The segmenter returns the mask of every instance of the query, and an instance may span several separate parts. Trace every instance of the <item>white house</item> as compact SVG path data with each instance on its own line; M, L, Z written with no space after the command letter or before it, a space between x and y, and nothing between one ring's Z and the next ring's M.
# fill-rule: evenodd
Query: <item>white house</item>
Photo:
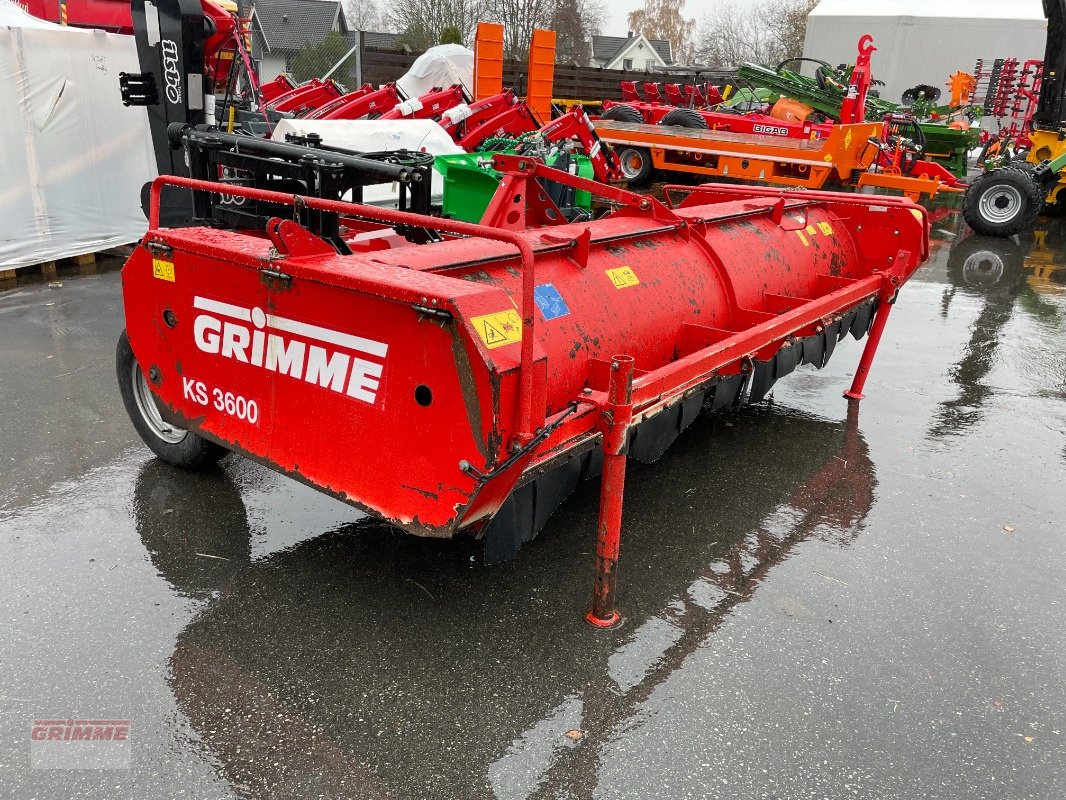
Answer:
M592 36L593 65L604 69L657 71L674 64L673 56L670 42L665 40L650 40L643 35L630 33L629 37L605 36Z
M259 78L263 81L269 81L288 70L288 61L308 43L316 44L322 42L328 33L335 32L348 38L348 30L340 2L320 0L253 0L250 9L253 57L258 63Z

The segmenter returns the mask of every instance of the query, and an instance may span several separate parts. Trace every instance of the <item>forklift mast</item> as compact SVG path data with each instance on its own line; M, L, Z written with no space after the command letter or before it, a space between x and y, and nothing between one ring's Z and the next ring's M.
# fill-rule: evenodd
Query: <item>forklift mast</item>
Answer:
M1044 75L1037 109L1033 117L1033 128L1049 130L1056 130L1063 126L1066 115L1063 108L1066 103L1066 34L1066 0L1043 0L1043 8L1048 22L1046 48L1044 59Z
M147 110L159 174L189 176L183 151L170 148L167 132L169 126L178 123L195 126L206 123L205 96L213 91L204 75L205 14L200 0L132 0L132 18L139 64L142 71L138 76L123 76L123 99L131 105L143 105ZM134 90L138 97L129 98L131 77L137 80Z

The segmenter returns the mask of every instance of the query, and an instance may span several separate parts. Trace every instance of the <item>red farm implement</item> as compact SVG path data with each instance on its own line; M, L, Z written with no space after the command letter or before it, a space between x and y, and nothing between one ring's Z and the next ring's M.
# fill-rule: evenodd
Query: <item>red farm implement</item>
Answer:
M603 474L592 623L604 626L615 621L614 592L626 458L654 462L701 411L763 400L776 380L805 363L821 368L844 337L871 334L849 395L858 398L897 290L928 256L925 210L903 199L737 186L668 187L670 204L582 179L521 157L497 155L493 164L504 177L480 225L303 194L178 177L159 177L153 185L150 230L122 270L128 341L120 342L119 375L128 409L147 444L163 457L188 467L236 451L420 536L449 537L463 530L485 538L490 558L510 557L584 479ZM597 221L565 224L541 183L554 181L601 197L616 209ZM163 229L156 212L163 187L195 190L194 227ZM263 216L225 228L236 201ZM378 166L374 176L385 181L400 166Z

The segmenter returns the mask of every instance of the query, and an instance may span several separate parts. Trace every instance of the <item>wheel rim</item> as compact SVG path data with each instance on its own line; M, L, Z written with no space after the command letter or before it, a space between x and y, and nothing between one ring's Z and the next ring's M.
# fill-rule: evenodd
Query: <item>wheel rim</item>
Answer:
M1004 269L1003 259L997 254L990 251L980 251L972 254L964 261L962 269L964 282L971 286L985 287L995 285L1003 275Z
M627 150L622 153L620 160L623 174L626 178L631 180L639 176L644 166L644 156L636 150Z
M1001 184L991 188L982 195L979 202L981 216L986 220L993 223L1001 223L1011 221L1021 212L1023 205L1022 193L1016 187L1006 184Z
M164 442L170 444L177 444L183 441L189 433L185 430L177 427L164 421L159 411L154 397L143 374L138 365L134 363L131 368L131 380L135 401L141 417L147 424L155 436Z

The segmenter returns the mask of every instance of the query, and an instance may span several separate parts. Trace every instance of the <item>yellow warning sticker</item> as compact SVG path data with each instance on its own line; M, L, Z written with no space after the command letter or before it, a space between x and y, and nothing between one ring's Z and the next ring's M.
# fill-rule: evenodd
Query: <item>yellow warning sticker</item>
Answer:
M639 285L640 282L633 269L628 266L604 270L616 289L621 289Z
M910 211L913 216L919 221L923 221L923 215L921 211L915 208L910 209Z
M815 236L817 232L816 228L812 225L807 225L805 231L806 229L807 234L811 236Z
M833 230L831 226L828 222L818 222L817 226L821 233L827 236L833 236Z
M805 247L809 246L809 242L806 236L802 230L796 230L795 232Z
M152 267L153 276L158 279L171 282L175 282L175 272L173 262L158 258L153 258Z
M844 140L844 148L849 149L852 141L852 131L849 129L846 134Z
M472 318L471 323L486 346L490 349L509 344L520 342L522 338L522 319L516 310L508 310Z

